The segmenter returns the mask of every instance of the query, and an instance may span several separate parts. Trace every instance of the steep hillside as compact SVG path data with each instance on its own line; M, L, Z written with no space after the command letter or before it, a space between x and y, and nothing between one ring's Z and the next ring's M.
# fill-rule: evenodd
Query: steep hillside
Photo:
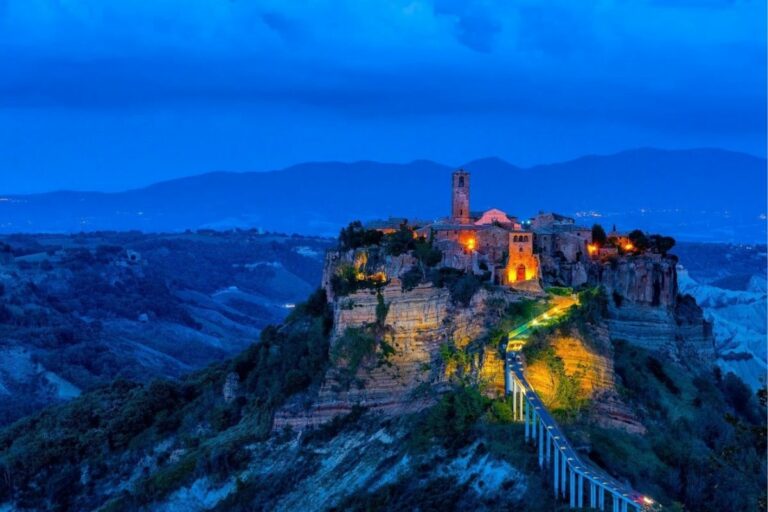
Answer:
M81 392L123 378L141 383L158 377L175 378L239 352L255 340L266 325L283 320L291 304L303 299L320 281L323 254L329 240L250 233L220 233L206 232L174 235L143 235L139 233L101 233L67 236L10 236L0 241L0 424L5 424L46 405L78 396Z
M263 329L259 340L237 356L173 381L156 380L141 386L122 379L0 429L0 506L8 510L198 511L209 510L467 510L555 510L549 478L537 469L535 449L523 441L522 425L512 421L511 403L499 394L504 382L500 351L509 330L540 315L557 296L495 287L478 276L441 267L427 241L416 241L414 249L395 254L397 235L328 255L323 284L280 325ZM604 282L579 293L579 305L533 329L523 350L531 380L582 456L673 510L764 510L765 405L736 376L715 370L706 339L685 340L691 331L684 329L665 343L616 339L611 302L622 292L622 307L634 306L634 315L660 308L673 312L641 319L646 325L675 323L676 297L643 304L645 293L620 262ZM674 347L701 347L668 357ZM639 255L635 265L648 263Z
M318 428L300 433L285 428L270 433L273 414L287 399L319 389L327 371L334 367L330 345L333 314L321 291L297 309L281 327L264 330L260 341L234 359L174 382L158 381L142 386L120 381L18 423L0 432L0 501L12 510L287 510L400 510L404 508L552 510L555 506L548 478L537 470L535 449L523 442L522 425L510 422L511 408L506 400L482 396L471 373L460 372L440 386L441 392L417 414L394 414L357 407ZM543 372L555 372L559 416L586 457L666 504L680 501L692 510L753 510L761 496L765 470L759 454L764 451L764 430L756 401L738 380L703 369L665 363L647 351L618 342L601 354L600 343L591 337L600 323L600 308L592 307L570 318L572 347L547 360ZM579 344L613 367L604 376L584 386L584 367L567 362ZM607 423L601 405L609 388L639 428L630 429L616 417ZM539 332L541 355L566 324L558 324ZM471 365L470 359L445 353L445 364Z
M82 229L139 229L147 231L172 231L201 228L257 227L275 231L333 235L351 216L365 220L393 215L432 219L445 212L446 198L432 192L448 181L451 166L420 160L405 164L389 164L364 161L352 163L307 163L272 172L218 172L169 181L122 193L59 192L25 196L8 195L0 198L0 232L33 231L78 231ZM765 159L714 149L668 151L652 149L638 149L605 156L589 156L567 162L522 169L493 157L464 164L477 178L473 187L473 209L497 207L524 218L544 209L585 217L588 223L598 214L605 225L635 226L650 231L675 232L679 239L757 241L766 239Z

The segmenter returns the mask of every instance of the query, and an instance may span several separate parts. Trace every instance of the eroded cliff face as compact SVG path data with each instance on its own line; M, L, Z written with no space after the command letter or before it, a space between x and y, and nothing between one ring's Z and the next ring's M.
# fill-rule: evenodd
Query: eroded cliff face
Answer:
M389 283L378 291L364 290L340 297L333 296L330 277L340 264L353 262L360 257L352 252L344 255L331 253L327 259L325 284L329 293L334 299L334 325L331 340L331 355L347 330L376 325L384 343L394 350L388 351L380 345L361 362L350 382L346 361L333 361L319 390L294 400L276 414L274 428L278 429L287 426L297 429L323 424L338 415L350 412L354 406L363 406L391 416L418 411L434 403L435 395L447 387L451 379L463 372L488 381L492 393L503 393L503 363L496 350L481 347L474 352L468 368L442 359L441 345L452 346L460 350L483 338L498 321L508 304L530 295L525 293L501 288L491 291L482 288L476 292L467 306L453 303L449 290L425 283L403 292L399 275L413 267L415 260L406 255L381 261L366 271L386 273ZM382 304L388 309L382 323L376 314Z
M629 406L622 401L616 389L616 375L614 369L613 349L607 329L603 326L591 326L588 339L575 329L564 335L555 333L549 341L555 356L562 361L564 375L550 365L543 359L537 359L527 366L526 373L530 383L551 411L568 406L563 400L562 391L564 385L563 378L569 378L576 385L578 398L586 401L590 418L599 425L609 428L618 428L631 433L644 433L645 429Z
M676 264L675 259L658 255L623 257L593 265L590 272L590 283L603 287L608 299L608 323L611 339L622 339L638 346L663 353L675 361L697 361L711 365L714 360L714 343L711 324L705 320L702 310L691 297L681 297L678 290Z
M587 260L583 261L567 261L566 259L545 255L540 255L542 279L547 286L564 286L576 288L588 282L591 262Z
M424 283L404 292L401 277L419 264L412 256L385 257L379 254L359 250L327 255L323 283L333 304L334 324L331 340L331 364L320 387L293 399L275 415L274 429L290 426L296 430L319 425L361 406L392 416L418 411L434 403L436 396L460 376L482 384L485 393L501 397L504 392L504 363L497 347L484 343L490 328L498 323L506 307L512 302L537 295L503 288L480 289L466 306L455 304L448 289ZM599 325L592 325L586 338L577 330L550 340L556 356L563 361L565 375L577 381L580 396L590 402L590 413L599 424L638 433L645 430L616 392L612 339L621 339L668 355L676 360L711 361L713 343L710 330L694 300L678 297L674 260L653 255L618 259L612 262L589 263L589 281L604 288L608 299L608 318ZM367 330L379 339L368 354L352 367L348 359L333 357L348 330ZM362 276L385 275L388 284L340 296L335 295L331 277L345 266ZM558 375L540 360L529 367L531 383L549 406L558 408ZM462 352L462 361L448 359L440 352L443 346L453 347Z

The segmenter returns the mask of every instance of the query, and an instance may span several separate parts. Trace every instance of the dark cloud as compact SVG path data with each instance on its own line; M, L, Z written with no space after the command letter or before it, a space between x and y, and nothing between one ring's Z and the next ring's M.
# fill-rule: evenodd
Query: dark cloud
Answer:
M251 152L272 165L319 158L400 160L419 157L459 161L494 153L521 164L642 145L679 146L719 146L764 154L766 93L765 7L753 2L719 2L703 0L597 3L560 0L507 2L499 0L436 0L428 4L407 2L355 3L340 8L338 3L228 2L189 5L183 10L168 10L165 3L102 2L94 0L63 4L0 0L0 135L22 137L16 146L34 148L39 140L61 141L59 157L29 150L25 155L7 143L0 150L0 176L10 162L21 162L17 175L35 176L35 169L57 165L97 166L72 155L62 128L72 116L72 134L98 139L108 127L88 128L104 116L116 121L108 129L121 133L120 119L153 119L141 128L152 151L141 148L142 165L177 169L170 158L153 160L154 139L174 147L178 157L188 151L210 167L220 158L235 168ZM99 161L109 163L111 148L137 136L134 128L91 151L104 153Z

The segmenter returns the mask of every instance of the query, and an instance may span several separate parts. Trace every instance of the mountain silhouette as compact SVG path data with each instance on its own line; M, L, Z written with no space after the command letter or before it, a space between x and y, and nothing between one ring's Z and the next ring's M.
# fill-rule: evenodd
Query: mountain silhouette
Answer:
M396 217L434 219L449 213L449 174L459 166L471 171L472 210L497 207L524 220L542 209L577 216L579 222L588 225L598 222L621 229L641 228L650 231L664 232L680 239L752 242L765 240L766 186L766 159L718 149L666 150L646 148L625 151L610 155L590 155L565 162L521 168L498 158L483 158L452 167L423 159L403 164L371 162L309 162L270 172L215 172L161 182L139 189L113 193L63 191L30 195L8 195L0 197L0 232L70 232L104 230L176 231L205 228L221 229L254 227L272 231L333 235L350 220Z

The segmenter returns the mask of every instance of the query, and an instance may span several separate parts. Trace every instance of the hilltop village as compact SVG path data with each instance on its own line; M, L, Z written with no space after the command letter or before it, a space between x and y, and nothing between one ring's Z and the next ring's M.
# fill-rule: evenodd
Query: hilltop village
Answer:
M429 241L443 255L439 266L479 275L490 272L489 281L495 284L528 291L540 290L540 284L578 287L588 282L589 263L603 261L620 255L633 254L655 255L658 262L674 243L672 239L656 235L649 237L637 230L627 234L617 232L615 226L608 234L598 225L590 227L578 225L573 218L555 213L540 212L529 220L521 220L496 207L483 211L472 211L470 206L471 174L462 169L453 172L451 180L451 209L449 217L433 222L411 221L396 218L369 222L363 227L389 236L408 229L414 237Z
M711 327L693 298L679 295L671 238L634 231L627 235L579 226L572 219L549 212L522 221L498 209L475 213L470 210L470 174L460 170L451 175L451 216L434 222L353 222L342 230L337 244L321 256L329 241L287 237L193 233L148 240L94 238L11 240L15 254L0 248L0 260L20 276L0 294L0 323L13 330L49 346L56 339L64 347L42 361L73 360L108 374L124 360L97 356L131 342L166 366L180 345L199 355L215 336L255 327L245 319L261 311L245 293L264 293L266 277L284 292L285 282L296 283L314 261L316 274L322 269L322 287L294 307L281 325L264 326L257 341L232 358L178 378L138 384L121 379L0 431L0 510L431 510L556 510L564 498L552 468L569 467L568 503L595 507L598 494L615 510L648 510L655 503L684 503L686 510L755 510L762 494L764 439L749 392L736 378L713 369L714 349ZM43 306L53 315L70 314L71 335L57 323L42 331ZM35 359L12 346L4 351L13 365ZM261 261L281 261L278 266L253 266L256 253ZM562 449L564 466L545 457ZM61 291L70 276L78 276L65 296ZM86 321L85 316L98 308L102 315ZM81 331L90 344L74 344Z
M671 360L711 360L713 353L711 328L693 299L678 296L676 257L666 254L675 241L659 235L647 235L638 230L625 235L613 230L608 234L598 225L588 228L563 215L545 212L523 221L497 208L475 213L470 208L471 174L459 169L451 175L451 208L449 217L432 222L409 221L396 218L364 224L356 220L340 231L338 249L327 252L321 285L334 313L330 339L332 364L314 397L297 399L276 413L274 428L318 426L358 405L392 414L415 412L432 402L412 398L419 389L443 390L457 375L483 382L488 393L501 395L504 391L499 347L506 345L502 324L511 329L522 319L557 305L560 299L570 299L564 310L585 296L581 309L597 315L589 322L603 331L594 338L607 348L609 344L606 334L664 354ZM561 347L569 370L587 364L597 368L609 368L583 340ZM601 421L635 432L644 430L623 408L612 390ZM612 369L585 378L584 397L612 388Z

